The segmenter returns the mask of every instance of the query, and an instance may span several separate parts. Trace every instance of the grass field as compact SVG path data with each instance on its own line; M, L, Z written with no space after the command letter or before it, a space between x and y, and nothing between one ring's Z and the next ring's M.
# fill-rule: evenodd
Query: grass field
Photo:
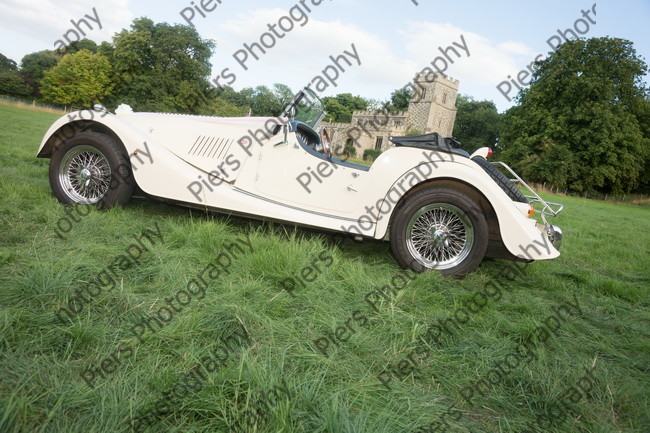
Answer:
M510 279L503 272L514 268L510 261L488 260L464 280L444 279L433 273L419 275L374 307L364 299L369 292L405 279L385 242L334 242L333 237L293 228L195 211L138 198L125 207L108 210L65 208L54 199L48 181L48 161L34 158L41 137L57 115L0 106L0 432L128 432L127 420L138 418L133 427L152 432L527 432L649 432L650 424L649 208L547 195L567 208L555 221L566 233L561 258L532 264ZM156 314L189 284L196 295L183 306L172 301L163 320L141 321ZM137 262L130 265L122 258L137 236L145 247ZM490 298L480 309L470 302L490 287L498 287L502 296ZM286 292L282 281L300 276L313 280ZM470 304L477 312L458 318L457 327L447 320ZM81 312L59 319L56 314L70 302ZM215 262L200 285L198 275ZM67 228L65 218L78 220Z

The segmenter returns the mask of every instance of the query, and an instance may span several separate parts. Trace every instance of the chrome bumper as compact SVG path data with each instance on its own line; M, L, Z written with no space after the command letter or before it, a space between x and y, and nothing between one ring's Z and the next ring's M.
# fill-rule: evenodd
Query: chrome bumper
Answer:
M514 183L519 183L530 192L531 195L525 195L531 205L540 204L542 209L534 208L535 212L540 214L548 237L554 247L558 250L562 242L563 233L560 228L547 222L546 216L557 216L563 209L565 205L545 201L511 168L503 162L491 162L495 166L500 166L506 169L514 178L509 179Z

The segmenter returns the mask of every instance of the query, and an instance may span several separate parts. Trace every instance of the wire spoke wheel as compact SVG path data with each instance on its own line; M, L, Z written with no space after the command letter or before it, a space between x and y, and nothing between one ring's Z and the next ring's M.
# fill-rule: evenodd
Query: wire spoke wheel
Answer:
M425 267L432 269L449 269L462 263L468 256L474 243L474 229L468 216L458 208L450 204L442 203L435 203L423 207L413 214L407 226L407 245L414 258Z
M396 208L390 222L390 242L393 255L401 265L417 272L437 270L444 276L453 276L459 278L474 270L481 262L486 253L488 245L489 229L486 217L481 205L463 191L449 186L431 186L412 193L403 199Z
M73 202L81 204L95 204L104 197L109 190L111 182L112 171L108 159L104 154L94 147L87 145L78 145L69 150L63 157L58 172L58 179L63 191Z

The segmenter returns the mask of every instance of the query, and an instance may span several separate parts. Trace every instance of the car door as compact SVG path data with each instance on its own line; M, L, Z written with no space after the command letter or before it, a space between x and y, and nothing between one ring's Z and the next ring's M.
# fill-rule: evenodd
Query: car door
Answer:
M372 175L371 170L367 167L349 163L333 158L329 158L300 143L295 134L291 132L287 141L274 145L269 143L261 150L255 182L255 189L258 194L275 201L302 209L328 214L353 217L358 213Z

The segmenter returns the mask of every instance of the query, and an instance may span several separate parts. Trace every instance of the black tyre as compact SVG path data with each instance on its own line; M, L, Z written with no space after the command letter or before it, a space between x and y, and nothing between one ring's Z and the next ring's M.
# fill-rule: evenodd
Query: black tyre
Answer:
M439 271L444 275L462 276L472 271L479 265L486 253L488 242L488 227L486 219L479 205L466 195L452 188L440 187L433 187L416 192L401 202L396 209L390 226L390 242L393 255L401 265L418 272L422 272L434 269Z
M55 195L60 202L66 204L78 204L95 205L100 208L108 208L115 205L125 205L132 196L135 185L128 156L122 145L110 136L94 132L81 132L63 141L56 150L50 161L49 176L51 186Z
M472 160L482 167L486 172L500 187L513 201L524 203L528 203L527 199L521 191L515 186L511 180L498 169L481 156L475 156Z

